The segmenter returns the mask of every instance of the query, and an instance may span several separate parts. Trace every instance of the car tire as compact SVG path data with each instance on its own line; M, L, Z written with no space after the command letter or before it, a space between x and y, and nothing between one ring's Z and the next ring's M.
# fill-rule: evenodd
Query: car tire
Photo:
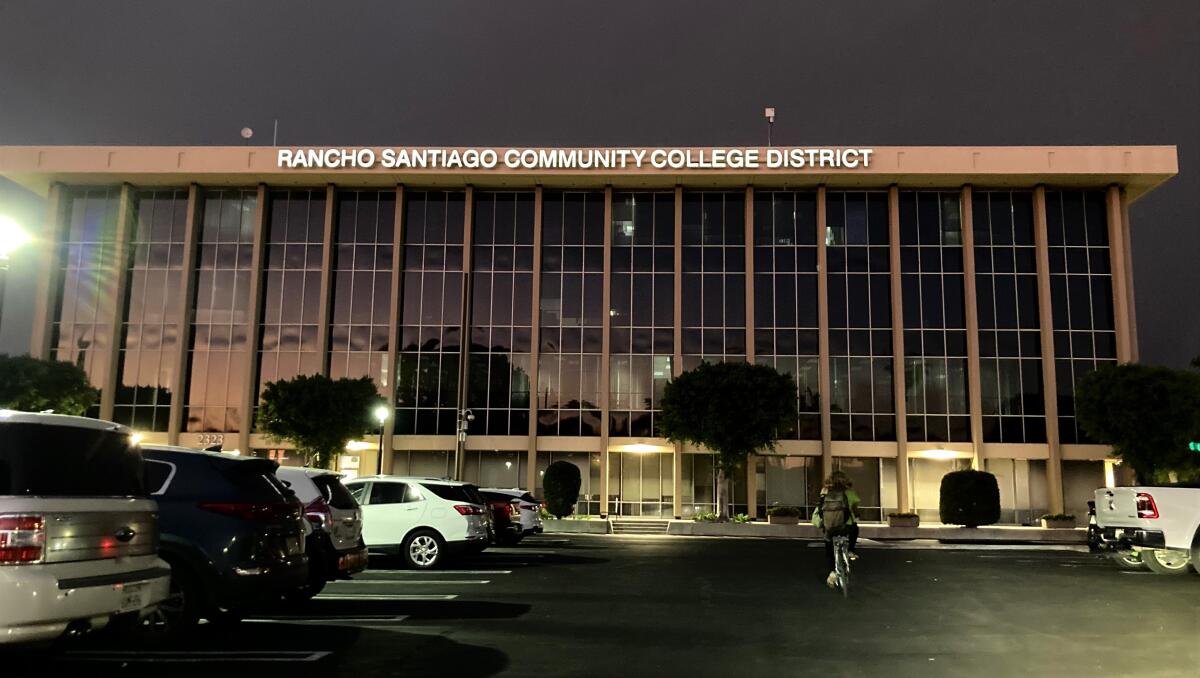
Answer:
M1190 552L1162 549L1142 549L1142 558L1148 568L1156 574L1165 575L1177 575L1184 574L1190 571Z
M425 529L412 532L405 539L402 545L401 554L407 566L412 569L433 569L440 566L445 557L445 543L437 533L432 530Z
M1143 560L1140 552L1131 550L1125 551L1114 551L1109 554L1110 559L1122 569L1133 571L1146 571L1148 568Z
M320 593L325 587L327 582L324 579L311 581L299 588L284 594L284 599L290 603L303 603L308 601Z
M199 577L191 568L175 560L168 560L171 570L168 598L154 612L141 620L139 631L150 642L171 640L186 634L198 623L205 605L205 592Z
M1198 529L1193 539L1191 549L1191 562L1193 570L1196 574L1200 575L1200 529Z

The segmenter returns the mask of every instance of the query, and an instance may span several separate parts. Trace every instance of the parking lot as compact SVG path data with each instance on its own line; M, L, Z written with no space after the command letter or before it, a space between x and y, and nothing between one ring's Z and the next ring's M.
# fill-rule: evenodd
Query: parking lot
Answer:
M334 583L310 603L249 618L237 626L202 625L187 641L168 647L124 646L100 634L54 654L55 670L104 675L310 675L333 676L568 676L993 675L1192 676L1200 662L1200 576L1169 577L1120 571L1100 557L1077 550L864 544L855 566L856 586L848 600L824 587L821 544L794 540L544 535L512 548L495 548L443 570L416 573L389 559L372 559L371 569L350 581Z

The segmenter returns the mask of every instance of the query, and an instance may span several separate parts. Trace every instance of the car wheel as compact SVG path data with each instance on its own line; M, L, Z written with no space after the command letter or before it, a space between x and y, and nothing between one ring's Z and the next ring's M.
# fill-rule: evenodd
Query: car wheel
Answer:
M402 548L402 554L408 567L416 569L432 569L440 564L444 556L445 547L440 537L434 532L430 530L420 530L409 535L404 541Z
M318 581L312 581L299 588L284 594L285 600L291 603L301 603L309 601L323 590L327 582L323 579Z
M1131 550L1125 551L1114 551L1109 554L1110 558L1122 569L1133 571L1144 571L1148 569L1143 560L1140 552Z
M167 639L177 637L191 629L198 623L204 604L204 592L198 577L191 569L177 562L170 562L171 572L168 596L154 612L142 619L140 629L143 634L152 638Z
M1153 573L1167 575L1174 575L1183 574L1189 572L1190 552L1165 549L1143 549L1141 558Z
M1198 529L1192 541L1191 554L1191 561L1193 569L1197 574L1200 574L1200 529Z

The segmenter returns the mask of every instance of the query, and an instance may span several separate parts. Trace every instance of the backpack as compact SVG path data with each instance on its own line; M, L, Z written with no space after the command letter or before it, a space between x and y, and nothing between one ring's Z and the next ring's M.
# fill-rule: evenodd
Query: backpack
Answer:
M847 519L849 508L847 498L843 490L831 490L824 495L821 508L822 523L826 534L833 535L844 531L847 525Z

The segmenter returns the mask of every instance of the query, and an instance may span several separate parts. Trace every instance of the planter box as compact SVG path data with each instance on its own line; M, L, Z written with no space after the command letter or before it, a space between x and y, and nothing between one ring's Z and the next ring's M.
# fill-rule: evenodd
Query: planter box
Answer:
M795 525L799 523L799 516L787 516L769 515L768 520L769 525L770 524Z
M1074 529L1076 525L1074 520L1048 519L1041 519L1041 527L1048 529Z
M919 526L920 522L919 516L889 516L887 518L889 527L894 528L915 528Z
M543 521L544 533L572 533L595 534L611 534L611 521L604 519L585 519L581 520L571 519L547 519Z

